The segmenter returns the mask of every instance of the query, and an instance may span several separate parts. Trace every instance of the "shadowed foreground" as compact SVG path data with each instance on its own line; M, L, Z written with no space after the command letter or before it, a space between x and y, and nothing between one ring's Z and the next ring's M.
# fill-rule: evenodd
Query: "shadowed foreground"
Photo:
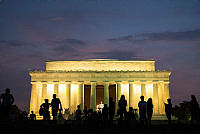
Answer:
M136 133L150 133L155 134L159 133L166 134L182 134L184 133L191 134L200 132L200 124L191 125L188 121L188 123L178 123L174 121L171 126L167 125L167 121L153 121L151 126L133 125L135 126L125 125L126 124L119 125L115 122L111 125L104 123L87 123L77 124L77 122L67 121L64 124L60 125L53 121L46 122L44 121L26 121L28 122L19 123L15 123L7 125L3 124L4 125L1 124L0 128L1 132L8 133L12 133L33 134L37 134L44 133L42 134L48 133L48 134L52 133L59 134L57 133L76 134L86 134L90 133L97 134L107 134L111 133L113 134L117 134Z

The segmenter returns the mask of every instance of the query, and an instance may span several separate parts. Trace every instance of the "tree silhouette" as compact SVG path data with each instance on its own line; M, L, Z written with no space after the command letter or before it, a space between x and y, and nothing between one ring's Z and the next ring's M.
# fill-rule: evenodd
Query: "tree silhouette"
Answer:
M173 109L173 115L178 118L179 122L181 120L185 121L189 120L190 116L190 102L186 101L184 101L178 105L181 105L179 106L176 105Z

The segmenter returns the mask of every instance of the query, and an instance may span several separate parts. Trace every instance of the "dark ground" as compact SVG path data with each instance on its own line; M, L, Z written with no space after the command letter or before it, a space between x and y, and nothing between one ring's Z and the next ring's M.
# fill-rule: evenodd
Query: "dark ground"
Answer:
M0 126L0 130L2 134L11 133L16 134L14 133L25 134L76 134L86 134L90 133L95 134L117 134L140 133L144 134L142 133L148 134L146 133L153 134L185 134L183 133L192 134L196 134L200 133L200 124L191 125L190 122L178 123L177 121L173 121L172 124L173 125L169 125L168 126L167 121L153 121L151 126L133 125L132 126L124 124L125 125L118 125L117 122L113 122L113 124L111 125L106 125L106 123L98 124L100 123L82 123L81 125L71 121L67 121L62 125L55 124L57 123L53 121L48 122L40 121L35 121L29 122L31 121L24 121L26 122L11 123L7 125L3 122Z

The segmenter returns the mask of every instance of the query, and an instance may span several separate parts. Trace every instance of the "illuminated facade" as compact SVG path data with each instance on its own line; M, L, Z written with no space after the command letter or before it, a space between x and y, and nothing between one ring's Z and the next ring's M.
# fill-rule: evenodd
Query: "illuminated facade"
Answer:
M124 94L128 104L127 109L132 106L134 109L138 109L138 103L142 94L145 98L146 101L149 97L153 99L154 110L154 114L164 114L164 104L169 97L169 81L170 71L155 71L155 61L151 60L145 61L132 61L110 60L85 60L83 61L46 61L46 71L34 71L30 72L32 88L31 93L30 107L30 111L33 110L37 115L40 106L44 101L47 97L51 102L52 96L55 93L60 98L63 108L69 108L73 112L76 108L77 105L80 105L82 110L84 107L84 105L95 110L97 105L101 103L109 104L109 97L113 97L116 105L122 94Z

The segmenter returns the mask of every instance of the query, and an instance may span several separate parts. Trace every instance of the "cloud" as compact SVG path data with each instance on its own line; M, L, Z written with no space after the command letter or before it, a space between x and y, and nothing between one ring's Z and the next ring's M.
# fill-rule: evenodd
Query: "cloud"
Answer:
M5 68L13 66L25 66L29 64L32 64L38 61L39 61L45 57L46 51L43 51L42 48L41 44L37 44L36 42L25 41L19 40L0 40L0 57L1 59L0 64L0 68L4 67Z
M36 60L54 59L54 60L62 58L70 58L79 56L84 55L84 51L83 53L82 51L88 43L78 39L71 38L67 39L53 40L41 42L26 41L18 40L0 40L0 58L2 58L1 63L2 64L7 64L8 61L13 64L18 64L25 63L25 62L29 63L30 59L31 60L37 61Z
M123 60L138 59L141 57L138 57L136 52L135 51L131 51L117 50L111 50L113 51L99 52L93 52L93 53L96 57L105 58L118 59Z
M158 41L195 41L200 41L200 29L196 29L196 30L187 31L179 32L169 32L153 33L147 33L135 34L121 37L117 38L106 39L108 40L106 41L113 42L122 42L127 41L133 43L145 43L151 41L153 42Z
M19 47L27 45L29 45L31 44L24 41L18 40L0 40L0 46L4 46L2 47L8 46Z
M77 45L84 45L88 44L84 41L78 39L70 38L71 39L66 39L54 41L57 43L62 44Z
M71 52L69 53L77 52L77 50L71 46L65 45L61 45L57 46L53 49L55 50L62 53L65 52Z
M61 53L67 52L71 53L76 52L78 52L81 47L82 49L82 47L87 45L88 43L84 41L78 39L70 38L71 39L66 39L58 40L51 42L56 46L52 49L55 50Z

